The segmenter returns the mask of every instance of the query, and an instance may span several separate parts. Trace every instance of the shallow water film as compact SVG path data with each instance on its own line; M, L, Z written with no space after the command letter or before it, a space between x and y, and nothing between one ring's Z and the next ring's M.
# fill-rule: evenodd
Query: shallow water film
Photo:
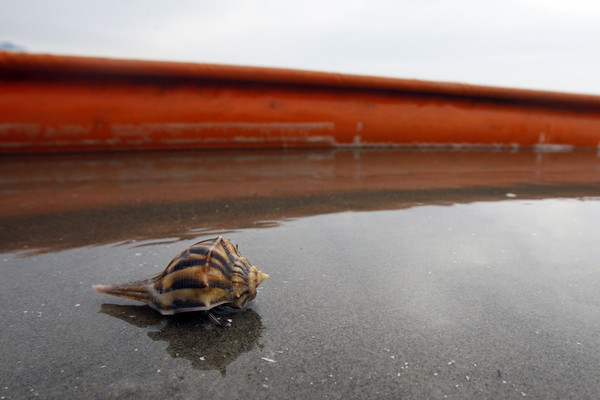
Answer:
M600 398L598 367L600 361L600 159L595 152L541 153L525 152L361 150L328 151L202 152L0 158L0 258L3 319L0 331L3 361L0 365L0 398L395 398ZM218 317L223 326L214 325L202 312L165 317L142 304L92 292L92 284L125 282L161 272L176 254L195 242L220 235L230 238L244 256L268 275L246 312Z

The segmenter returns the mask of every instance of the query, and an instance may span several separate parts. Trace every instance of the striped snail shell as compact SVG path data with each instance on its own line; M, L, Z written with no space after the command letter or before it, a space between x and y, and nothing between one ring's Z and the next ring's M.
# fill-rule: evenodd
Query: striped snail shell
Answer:
M251 265L247 259L241 256L237 248L230 241L220 236L214 239L205 240L193 245L179 254L172 260L164 271L148 278L123 284L109 285L94 285L93 289L98 292L145 302L163 315L170 315L178 313L203 310L207 311L217 307L224 308L230 311L242 310L256 295L256 287L269 276Z

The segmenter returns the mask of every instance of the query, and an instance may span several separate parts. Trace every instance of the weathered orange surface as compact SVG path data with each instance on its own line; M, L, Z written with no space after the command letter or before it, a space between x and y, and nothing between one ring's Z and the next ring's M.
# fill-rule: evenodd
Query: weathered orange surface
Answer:
M481 146L550 146L597 147L600 143L600 96L583 95L348 75L267 68L226 66L202 64L122 60L8 53L0 53L0 153L215 148L450 145Z

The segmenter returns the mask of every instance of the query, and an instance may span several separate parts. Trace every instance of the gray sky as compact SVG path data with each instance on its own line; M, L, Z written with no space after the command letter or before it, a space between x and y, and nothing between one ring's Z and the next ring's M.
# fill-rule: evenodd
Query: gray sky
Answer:
M336 1L324 0L280 1L260 0L252 1L230 0L196 1L120 0L86 1L0 0L0 42L10 42L34 53L47 53L282 67L431 80L455 81L478 84L600 94L600 2L593 0L486 0Z

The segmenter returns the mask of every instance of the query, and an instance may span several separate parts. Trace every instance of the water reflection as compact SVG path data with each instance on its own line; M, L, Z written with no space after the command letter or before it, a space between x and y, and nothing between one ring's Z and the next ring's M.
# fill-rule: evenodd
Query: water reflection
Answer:
M209 321L204 313L185 313L169 317L162 316L146 306L102 304L100 312L120 319L137 327L145 328L156 325L161 325L157 331L148 332L148 336L155 341L164 341L168 343L167 351L171 357L188 359L194 368L201 370L219 370L224 377L226 373L226 367L243 353L251 351L258 343L263 327L260 315L251 309L237 314L218 316L223 324L222 328Z
M341 150L163 153L72 155L36 157L4 157L0 166L0 252L27 250L41 252L117 242L177 239L186 240L239 229L270 227L285 219L352 210L398 209L421 204L448 204L484 200L506 199L506 193L515 193L521 198L599 196L600 158L593 152L541 153L529 151L428 151L347 149Z

